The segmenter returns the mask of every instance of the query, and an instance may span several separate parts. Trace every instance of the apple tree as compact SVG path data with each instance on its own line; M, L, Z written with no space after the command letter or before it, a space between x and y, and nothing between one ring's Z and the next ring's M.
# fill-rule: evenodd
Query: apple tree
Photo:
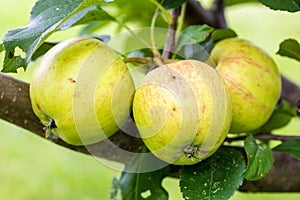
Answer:
M10 30L4 37L0 48L5 54L2 71L0 75L0 118L24 128L57 144L76 151L126 164L121 177L113 180L111 191L111 199L168 199L168 194L161 184L166 175L181 179L179 185L183 199L229 199L236 190L247 192L300 192L300 136L279 135L272 132L289 124L292 119L300 116L300 87L281 74L272 58L258 45L239 37L232 27L228 27L224 11L227 6L248 2L257 2L272 9L293 13L300 11L300 0L277 1L259 0L213 0L209 9L203 6L202 1L190 0L151 0L147 1L101 0L37 0L31 11L30 19L27 26ZM296 38L285 38L276 50L278 54L300 62L300 45ZM82 27L78 37L60 41L51 41L49 37L59 31L64 31L76 26ZM30 84L12 78L8 73L17 73L20 68L26 69L30 64L36 68ZM111 34L111 29L116 29L119 34ZM271 145L273 141L280 141L275 147ZM105 34L98 34L98 30L104 30Z

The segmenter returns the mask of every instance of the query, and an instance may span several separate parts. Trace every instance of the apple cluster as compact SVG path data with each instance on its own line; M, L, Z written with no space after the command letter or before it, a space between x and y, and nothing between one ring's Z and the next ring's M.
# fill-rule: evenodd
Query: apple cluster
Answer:
M182 60L161 66L146 74L139 86L135 89L132 77L126 65L118 54L100 41L96 39L85 37L78 37L61 42L46 53L38 62L30 86L30 95L34 112L45 126L49 128L51 132L68 143L74 145L85 145L101 141L115 133L124 123L129 116L132 107L134 119L140 135L148 149L156 156L165 162L181 165L189 165L197 163L213 154L223 143L228 133L240 133L249 132L257 129L269 119L278 101L281 90L281 81L279 72L272 58L263 50L246 40L235 38L224 39L216 44L211 53L211 58L216 64L215 68L203 62L195 60Z

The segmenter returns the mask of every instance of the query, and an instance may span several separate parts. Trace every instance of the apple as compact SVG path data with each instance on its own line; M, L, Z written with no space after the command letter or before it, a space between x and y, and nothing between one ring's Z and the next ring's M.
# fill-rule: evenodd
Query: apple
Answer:
M238 38L230 38L221 41L216 44L211 53L211 58L217 65L216 69L223 78L230 92L233 106L233 117L230 132L235 133L249 132L259 128L261 126L269 119L279 99L281 92L281 81L280 74L276 65L272 58L264 51L252 43L246 40Z
M128 117L130 112L134 91L134 84L126 66L120 57L111 49L99 40L87 37L77 37L62 42L50 49L39 61L33 73L30 88L30 96L34 112L44 125L48 127L52 133L68 143L74 145L84 145L98 142L114 134Z
M222 79L214 68L202 62L193 60L183 60L161 66L153 70L146 75L136 90L133 102L133 113L136 124L140 134L145 144L154 155L166 162L179 165L189 165L197 163L213 154L220 146L223 142L228 132L232 117L230 96Z

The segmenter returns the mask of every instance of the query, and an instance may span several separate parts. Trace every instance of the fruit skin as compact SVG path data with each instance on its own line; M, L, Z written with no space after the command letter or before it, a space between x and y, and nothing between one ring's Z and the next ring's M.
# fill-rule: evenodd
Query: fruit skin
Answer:
M230 132L233 133L250 132L262 126L270 117L279 99L281 91L281 80L279 71L275 63L269 55L261 49L250 42L246 40L238 38L231 38L220 41L216 44L211 53L211 57L216 64L217 62L217 70L223 78L231 94L233 106L233 118Z
M230 96L221 77L218 74L215 69L199 61L191 60L186 60L164 65L154 70L147 74L141 84L137 89L134 97L133 106L133 112L135 121L143 141L152 153L162 160L169 163L180 165L189 165L197 163L213 154L220 146L223 142L229 129L232 115Z
M119 56L113 52L110 48L98 40L87 37L77 37L61 42L48 51L39 61L33 74L30 86L30 96L33 109L35 113L44 125L49 125L53 119L57 127L52 128L51 131L66 142L73 145L80 145L91 144L102 140L116 132L118 128L128 117L134 91L134 85L130 75L126 66Z

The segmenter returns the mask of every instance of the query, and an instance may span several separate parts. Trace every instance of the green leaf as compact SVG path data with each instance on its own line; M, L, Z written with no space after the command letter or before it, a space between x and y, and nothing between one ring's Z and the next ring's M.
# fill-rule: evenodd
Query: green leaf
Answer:
M204 61L209 57L209 53L213 47L213 41L210 36L210 34L214 29L211 27L207 25L194 25L186 28L179 37L176 50L175 49L176 54L182 58L187 59L193 59L197 60Z
M43 55L50 49L58 43L56 42L44 42L35 52L32 57L31 60L35 60L39 57Z
M199 43L203 42L209 38L211 32L212 34L213 30L215 29L207 25L190 25L192 26L188 26L184 31L183 29L182 33L178 39L177 48L179 51L183 46L191 44Z
M194 200L227 200L232 196L242 183L243 179L241 175L245 168L245 164L243 156L240 152L228 147L221 147L217 152L210 157L203 161L198 164L190 166L184 166L180 172L180 186L182 194L185 199Z
M115 18L114 18L105 11L98 6L91 6L77 13L63 23L58 29L59 30L64 30L73 26L84 24L88 24L92 22L98 21L102 21L109 20L115 21Z
M91 34L98 30L102 27L103 27L108 23L98 22L92 22L88 24L80 31L79 35L90 34Z
M166 163L160 160L153 156L151 158L143 156L143 154L137 154L130 162L126 164L125 169L121 176L120 180L114 179L111 191L111 199L118 200L118 199L127 200L140 200L144 199L151 200L168 200L168 194L166 190L162 187L161 183L163 179L167 174L167 170ZM151 167L151 165L161 166L163 167L155 171L143 172L146 168ZM146 195L146 197L142 195Z
M265 0L259 0L259 2L260 2L266 6L274 10L281 10L291 12L296 12L300 10L300 1L298 0Z
M231 29L217 29L213 31L212 36L212 37L214 41L215 42L228 38L237 37L237 34Z
M3 44L0 44L0 54L3 50L4 52L4 48Z
M32 9L29 24L25 27L11 30L5 35L3 40L3 44L5 48L5 55L3 68L2 72L16 72L18 67L23 67L25 70L30 60L33 54L43 42L65 22L73 16L91 6L100 5L104 3L104 0L75 0L71 1L59 0L38 0ZM15 49L18 47L26 53L26 58L23 58L19 55L15 55Z
M126 22L130 22L134 24L136 23L140 25L141 27L150 26L153 14L155 11L157 7L149 0L145 1L137 0L130 0L130 4L128 0L115 0L112 4L117 7L115 16L122 16L122 21L126 23ZM161 26L165 26L165 19L161 18L157 18L156 25ZM142 10L142 15L141 13Z
M261 145L257 144L253 136L253 135L250 134L246 139L244 143L244 147L247 155L247 167L243 175L244 178L251 181L260 179L267 174L272 167L273 166L274 158L271 150L268 146L263 144Z
M34 53L31 59L31 60L35 60L39 57L43 55L50 49L54 46L60 42L44 42ZM95 35L83 34L86 36L95 38L105 43L110 39L110 36L106 35Z
M297 40L292 39L288 39L286 40L285 40L281 43L278 51L277 54L295 59L299 61L300 61L300 45Z
M284 141L279 145L273 148L272 150L275 151L280 152L284 152L288 153L297 159L300 160L300 140L296 140L297 139L293 140L288 140Z
M287 125L291 120L293 116L290 115L285 113L285 112L278 111L274 111L269 119L261 128L261 132L264 133L269 133L273 130L281 128Z
M281 128L285 126L290 122L292 118L296 116L296 108L292 106L291 105L290 103L284 100L276 107L271 116L265 124L260 128L259 132L265 133L269 133L273 130Z
M167 9L177 8L178 7L184 3L188 1L189 0L161 0L161 3L163 6L164 7Z
M243 3L256 2L258 1L256 0L227 0L225 1L226 5L225 3L226 6L230 6Z
M210 55L209 52L211 52L213 45L214 44L212 39L210 39L205 41L200 44L197 43L193 44L185 45L178 51L176 53L179 57L177 58L182 59L192 59L202 61L206 61Z

